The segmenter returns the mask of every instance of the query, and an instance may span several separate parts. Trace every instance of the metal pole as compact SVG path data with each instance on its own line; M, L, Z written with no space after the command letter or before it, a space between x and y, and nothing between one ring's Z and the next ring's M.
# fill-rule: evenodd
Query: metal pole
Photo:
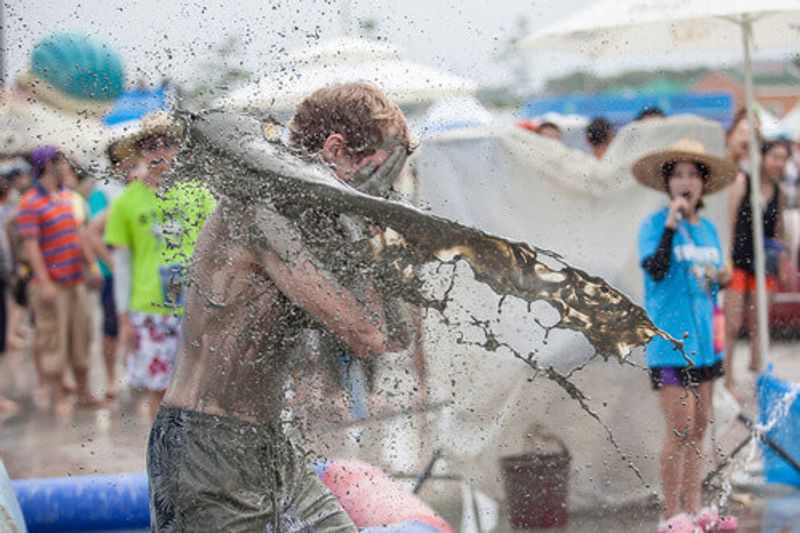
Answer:
M747 118L749 124L750 180L750 191L755 268L758 344L762 366L768 356L769 344L769 334L765 269L765 253L760 185L760 156L756 133L756 124L753 106L754 102L752 71L750 52L750 44L752 27L749 14L743 14L742 19L742 38L744 53L745 95Z
M5 89L6 75L5 52L5 2L0 2L0 90Z

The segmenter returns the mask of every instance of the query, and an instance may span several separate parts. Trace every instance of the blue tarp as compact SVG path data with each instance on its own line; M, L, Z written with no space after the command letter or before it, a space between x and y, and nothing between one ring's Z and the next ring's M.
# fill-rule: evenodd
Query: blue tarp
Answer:
M148 114L166 108L167 102L167 92L165 87L161 86L153 90L141 89L137 89L126 91L116 100L112 109L103 119L104 124L110 126L139 119Z
M766 434L793 459L800 462L800 396L798 386L775 377L769 367L767 372L760 374L757 379L757 391L760 413L759 423L767 427ZM762 443L761 448L764 461L764 471L767 481L773 483L783 483L800 487L800 474L792 466L769 447Z
M523 115L528 118L540 116L550 112L568 115L573 114L590 117L603 116L618 127L634 120L643 109L650 107L659 107L666 115L685 114L692 114L720 122L725 128L733 116L733 100L729 93L676 93L617 95L574 95L533 100L523 104Z

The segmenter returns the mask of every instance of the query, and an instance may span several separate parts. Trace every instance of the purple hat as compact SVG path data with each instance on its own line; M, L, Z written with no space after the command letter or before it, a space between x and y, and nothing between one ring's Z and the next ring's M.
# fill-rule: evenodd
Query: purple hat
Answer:
M35 179L38 179L43 171L47 164L56 160L59 154L58 150L55 146L49 145L42 145L35 148L31 153L30 158L32 166L32 174Z

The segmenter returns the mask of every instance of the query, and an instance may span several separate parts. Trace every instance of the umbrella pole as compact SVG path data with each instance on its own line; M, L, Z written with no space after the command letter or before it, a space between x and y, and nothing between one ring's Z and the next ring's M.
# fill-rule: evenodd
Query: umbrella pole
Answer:
M756 286L756 301L758 340L758 347L761 357L762 365L767 359L769 347L769 335L765 267L765 254L760 187L760 155L757 141L755 116L753 106L754 102L751 55L750 51L752 31L751 21L748 14L743 14L741 27L744 55L745 97L747 117L749 125L750 178L750 190Z

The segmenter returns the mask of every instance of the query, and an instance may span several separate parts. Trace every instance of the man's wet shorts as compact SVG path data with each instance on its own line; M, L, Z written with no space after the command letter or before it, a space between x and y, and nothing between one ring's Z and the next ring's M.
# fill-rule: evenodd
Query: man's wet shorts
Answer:
M315 474L309 458L275 425L256 425L234 418L213 415L162 405L150 434L147 461L150 489L151 526L153 531L296 532L353 532L358 531L339 503Z

